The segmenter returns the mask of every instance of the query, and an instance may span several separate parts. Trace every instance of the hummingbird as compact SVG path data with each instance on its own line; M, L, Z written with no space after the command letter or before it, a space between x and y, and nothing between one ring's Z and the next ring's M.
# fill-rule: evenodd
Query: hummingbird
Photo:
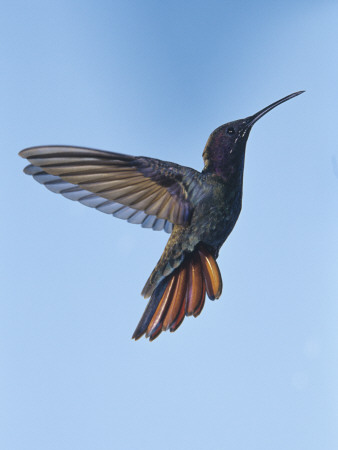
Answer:
M242 207L243 177L246 144L253 125L263 116L277 106L299 95L305 91L298 91L278 100L251 116L221 125L210 134L203 152L204 167L201 172L178 164L148 157L130 155L81 147L53 145L32 147L23 150L18 154L30 162L23 171L53 192L61 194L65 197L132 223L156 230L165 230L170 236L163 253L143 289L142 296L150 299L132 337L135 341L144 335L152 341L164 330L176 331L186 316L198 316L204 307L206 295L212 300L220 298L222 291L222 277L216 261L221 247L235 226Z

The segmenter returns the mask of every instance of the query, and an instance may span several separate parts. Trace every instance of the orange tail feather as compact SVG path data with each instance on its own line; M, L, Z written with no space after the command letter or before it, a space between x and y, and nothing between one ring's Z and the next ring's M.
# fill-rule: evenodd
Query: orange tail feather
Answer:
M212 300L217 299L220 297L222 290L222 280L220 272L216 261L213 257L204 247L200 246L199 253L201 260L204 278L206 286L206 290L209 298Z
M202 293L200 303L198 307L194 313L193 314L194 317L196 318L202 311L205 304L206 290L205 283L203 279L202 289Z
M192 254L189 266L189 280L187 293L186 310L186 315L188 316L193 315L198 308L200 304L202 299L203 289L203 275L202 271L201 262L197 252Z
M132 337L138 339L144 334L151 341L157 338L161 332L166 330L175 331L182 323L185 315L192 315L196 318L204 308L206 292L211 300L220 297L222 289L222 280L218 266L214 258L211 254L204 246L201 245L190 254L186 256L184 262L163 280L161 282L153 292L146 309Z
M177 282L177 272L171 278L166 288L158 306L147 328L146 337L150 337L150 339L154 338L158 336L162 330L163 321L172 300L175 290L175 286Z
M169 307L163 322L163 329L164 331L170 328L175 322L178 316L185 298L187 286L187 276L186 263L183 263L181 266L177 276L177 281L170 306Z
M176 331L183 321L185 316L185 308L186 302L185 304L185 299L183 299L179 313L176 319L172 324L170 327L170 332L172 332Z

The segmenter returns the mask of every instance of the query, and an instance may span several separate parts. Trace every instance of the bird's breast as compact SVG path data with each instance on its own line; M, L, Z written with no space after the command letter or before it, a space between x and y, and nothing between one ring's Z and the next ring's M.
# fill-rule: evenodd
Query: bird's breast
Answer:
M191 224L192 233L201 241L217 249L219 249L231 232L239 216L241 209L242 191L241 186L228 186L224 183L214 183L206 186L205 194L195 206Z

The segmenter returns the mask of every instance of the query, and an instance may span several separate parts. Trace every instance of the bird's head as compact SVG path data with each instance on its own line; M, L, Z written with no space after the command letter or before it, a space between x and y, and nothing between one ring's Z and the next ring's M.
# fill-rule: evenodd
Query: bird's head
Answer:
M205 163L204 172L211 172L226 178L243 166L245 153L246 142L253 125L263 116L277 106L294 97L299 95L305 91L300 91L289 95L275 102L261 110L255 114L246 118L227 123L214 130L209 137L203 152L203 158Z

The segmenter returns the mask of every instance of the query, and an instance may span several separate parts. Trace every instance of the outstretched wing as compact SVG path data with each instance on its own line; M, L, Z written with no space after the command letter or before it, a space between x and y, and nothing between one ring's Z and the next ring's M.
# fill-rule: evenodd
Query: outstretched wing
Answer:
M101 211L143 226L159 230L164 229L170 233L172 229L172 224L184 225L189 223L193 208L188 199L187 193L190 185L199 173L195 170L172 163L145 157L137 157L111 152L79 147L59 146L29 147L18 154L32 163L23 170L52 191Z

